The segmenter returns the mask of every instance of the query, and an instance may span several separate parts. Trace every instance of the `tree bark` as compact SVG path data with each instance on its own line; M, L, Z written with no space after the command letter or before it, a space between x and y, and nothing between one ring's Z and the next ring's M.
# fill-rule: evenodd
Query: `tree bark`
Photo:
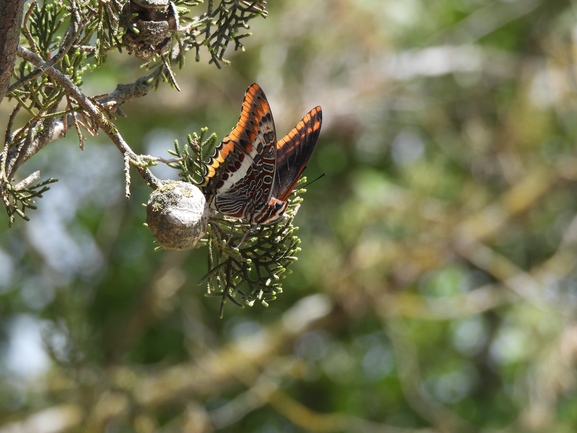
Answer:
M23 11L25 0L0 0L0 104L9 86L14 66L16 54L19 43L20 30L22 23Z

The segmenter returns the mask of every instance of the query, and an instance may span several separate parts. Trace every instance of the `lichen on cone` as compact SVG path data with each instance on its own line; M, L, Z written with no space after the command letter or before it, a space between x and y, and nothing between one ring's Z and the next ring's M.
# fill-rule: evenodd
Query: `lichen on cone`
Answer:
M147 224L159 244L167 250L188 250L194 248L198 242L206 233L207 225L211 212L204 196L198 187L188 182L174 181L165 184L151 193L147 206Z

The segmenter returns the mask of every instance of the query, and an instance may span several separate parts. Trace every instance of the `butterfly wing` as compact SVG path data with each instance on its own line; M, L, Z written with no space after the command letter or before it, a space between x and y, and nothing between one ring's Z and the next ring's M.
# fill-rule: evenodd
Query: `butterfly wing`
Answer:
M239 119L234 129L222 141L211 158L205 165L207 169L203 183L200 185L212 207L222 214L236 218L243 218L252 223L255 210L266 206L271 196L275 178L276 134L273 117L266 97L259 85L254 83L246 91Z
M279 200L285 201L291 193L297 181L306 167L314 149L319 136L322 122L322 108L318 106L313 109L281 140L277 143L276 171L275 182L273 190L273 196Z

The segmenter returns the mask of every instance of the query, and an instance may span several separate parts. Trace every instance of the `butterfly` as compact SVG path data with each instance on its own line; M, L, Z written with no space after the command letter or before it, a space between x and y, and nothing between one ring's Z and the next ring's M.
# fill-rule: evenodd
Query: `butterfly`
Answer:
M238 123L216 148L213 156L204 164L206 168L203 181L199 185L212 209L226 216L244 220L254 225L275 223L283 217L288 205L287 200L309 160L316 145L320 132L322 121L322 109L318 106L314 108L283 138L277 142L276 132L272 113L264 92L258 84L254 83L246 90Z

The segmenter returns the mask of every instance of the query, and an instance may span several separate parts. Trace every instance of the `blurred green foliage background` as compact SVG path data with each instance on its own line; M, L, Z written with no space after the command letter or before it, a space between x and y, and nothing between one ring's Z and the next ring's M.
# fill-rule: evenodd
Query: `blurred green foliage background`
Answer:
M232 65L219 70L204 56L198 64L192 57L176 75L181 93L167 86L123 107L127 116L116 123L135 151L164 157L174 141L206 125L222 138L235 125L246 86L257 81L267 94L281 136L314 105L323 107L323 131L305 174L310 180L325 172L326 176L310 186L297 218L303 251L284 284L285 292L270 306L239 309L228 303L223 321L218 317L219 299L206 298L198 281L206 271L206 249L186 253L154 252L151 234L143 225L149 189L134 175L130 202L123 198L122 156L103 134L90 140L81 152L73 135L49 145L25 167L60 179L39 203L39 210L10 230L0 218L0 432L299 432L573 432L577 430L577 217L577 77L576 73L577 3L563 0L294 0L269 2L267 19L252 20L245 53L229 52ZM135 58L115 52L104 67L88 76L83 91L101 95L144 74ZM176 171L161 167L152 170L162 178L175 177ZM0 109L3 126L11 105L6 101Z

